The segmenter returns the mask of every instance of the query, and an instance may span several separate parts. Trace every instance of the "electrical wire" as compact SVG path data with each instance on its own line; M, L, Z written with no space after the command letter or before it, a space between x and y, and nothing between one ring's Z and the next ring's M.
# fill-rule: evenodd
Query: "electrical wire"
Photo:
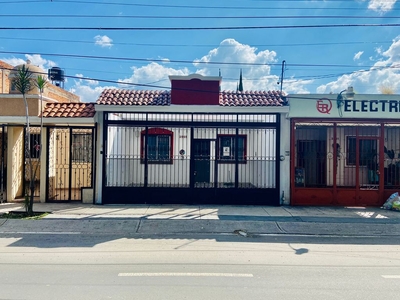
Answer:
M308 10L312 9L335 10L359 10L359 7L334 7L336 8L329 7L325 7L325 2L348 2L348 0L334 1L330 0L324 1L323 6L319 7L294 7L286 5L285 7L267 7L259 6L255 7L247 6L210 6L188 5L179 5L157 4L130 3L112 2L87 1L81 0L76 1L60 0L53 0L53 3L65 3L69 4L73 3L83 5L81 4L101 5L124 6L142 7L161 8L170 8L177 9L175 8L196 9L210 9L214 10L219 9L224 10L295 10ZM288 2L307 2L309 1L289 0L280 0L279 3ZM17 3L34 2L44 2L42 1L22 1ZM15 4L15 1L6 1L1 3L10 3ZM273 2L277 3L277 1L275 0Z
M47 27L0 27L0 30L90 30L113 31L180 31L221 30L234 30L269 29L293 29L316 28L337 28L360 27L400 27L400 23L395 23L391 24L330 24L308 25L281 25L259 26L232 26L210 27L55 27L51 26Z
M370 42L356 41L351 42L337 42L315 43L302 43L280 44L252 44L253 47L279 47L318 46L344 45L361 44L363 45L368 44L385 44L392 43L392 41L378 41ZM115 45L141 46L152 47L208 47L236 47L236 45L207 44L164 44L158 43L154 44L144 43L130 43L114 42L113 40L112 44ZM8 37L0 36L0 39L16 40L29 41L56 42L80 43L93 44L93 40L89 41L79 40L51 39L35 38L30 38Z
M158 16L144 15L117 15L113 16L109 15L75 15L71 14L67 15L53 14L0 14L0 17L25 18L112 18L121 19L125 18L144 19L342 19L340 20L347 19L399 19L399 16L365 16L343 15L309 15L301 16L297 15L289 16L224 16L167 16L163 15Z
M102 56L84 55L70 54L52 53L32 52L10 51L0 51L0 53L9 54L13 54L26 55L24 54L35 55L47 56L64 57L81 58L90 59L113 60L130 61L153 62L158 62L165 63L165 59L154 59L134 58L120 57ZM238 62L217 62L209 61L211 62L198 61L178 60L168 59L168 63L180 63L193 64L216 65L236 65L243 66L247 65L252 66L281 66L281 63L260 63ZM290 66L297 67L329 67L352 68L359 67L359 65L350 65L328 64L311 64L295 63L291 63ZM362 66L367 68L371 68L375 66Z

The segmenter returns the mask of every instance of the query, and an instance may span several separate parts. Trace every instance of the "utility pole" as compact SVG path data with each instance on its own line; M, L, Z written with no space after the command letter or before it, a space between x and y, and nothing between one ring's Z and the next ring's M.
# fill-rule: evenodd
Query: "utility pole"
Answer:
M286 63L284 59L282 62L282 67L280 81L280 92L282 96L283 79L284 77L284 68Z

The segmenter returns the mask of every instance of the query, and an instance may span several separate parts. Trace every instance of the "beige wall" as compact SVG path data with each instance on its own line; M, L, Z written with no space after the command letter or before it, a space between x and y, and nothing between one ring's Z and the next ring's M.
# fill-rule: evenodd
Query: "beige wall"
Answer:
M44 91L43 95L47 97L63 103L76 103L80 102L80 97L65 90L52 84L47 84L47 85Z
M7 93L8 93L9 89L10 89L9 82L9 72L8 70L0 69L0 94ZM1 64L0 67L1 69Z
M7 95L0 95L0 116L25 116L25 106L24 101L21 94L21 98L17 98L7 97ZM27 100L28 104L28 110L30 116L39 116L40 100L36 98L29 99L29 95ZM46 104L44 102L43 106Z
M23 156L23 128L19 127L10 127L8 131L8 155L7 159L8 163L7 174L7 199L12 200L23 195L23 165L24 161Z

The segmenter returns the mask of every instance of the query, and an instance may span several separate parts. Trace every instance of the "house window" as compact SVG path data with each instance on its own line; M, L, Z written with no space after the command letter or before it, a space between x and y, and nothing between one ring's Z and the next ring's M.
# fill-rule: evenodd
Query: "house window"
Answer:
M35 159L39 159L40 157L40 143L41 135L38 133L33 133L29 134L29 143L30 148L29 150L30 158ZM29 153L25 152L25 157L28 158L28 154Z
M148 138L147 145L147 159L149 164L172 164L173 146L173 132L169 130L160 128L152 128L148 129L147 138ZM145 157L146 134L146 130L141 132L142 153L141 155L142 163L144 163Z
M218 135L217 140L218 138L218 161L221 162L234 163L236 159L236 140L238 144L238 160L241 164L246 162L246 135L239 135L236 139L236 135Z
M364 166L368 167L376 163L377 159L377 141L373 139L365 139L359 138L359 166ZM347 165L356 165L356 143L357 139L353 136L347 136L347 152L346 161Z
M72 157L72 161L74 162L89 163L92 161L92 135L90 134L72 134L72 152L71 150Z

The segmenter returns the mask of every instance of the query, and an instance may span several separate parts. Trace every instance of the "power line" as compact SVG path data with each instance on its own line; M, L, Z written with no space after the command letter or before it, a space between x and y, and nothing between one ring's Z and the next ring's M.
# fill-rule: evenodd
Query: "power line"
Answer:
M260 26L236 26L214 27L0 27L0 30L91 30L114 31L179 31L210 30L239 30L262 29L293 29L316 28L336 28L359 27L400 27L400 23L395 23L393 24L331 24L309 25L282 25Z
M312 9L335 10L359 10L359 7L340 7L336 8L328 7L286 7L267 7L259 6L255 7L249 6L210 6L188 5L178 5L156 4L131 3L111 2L87 1L80 0L76 1L60 0L53 0L53 3L61 3L88 4L120 6L147 7L156 8L170 8L177 9L175 8L196 9L211 9L234 10L298 10L308 10ZM281 0L278 2L306 2L308 1L294 0ZM348 0L340 0L336 1L328 0L323 3L330 2L348 2ZM17 3L32 2L44 2L42 1L22 1ZM11 3L15 4L15 1L6 1L1 3ZM270 2L278 3L274 0Z
M278 44L252 44L252 46L257 47L283 47L306 46L343 45L360 44L381 44L392 43L392 41L376 41L372 42L354 41L352 42L337 42L315 43L300 43ZM158 47L221 47L236 47L236 45L207 44L165 44L157 43L153 44L149 43L132 43L114 42L113 40L112 45L120 45ZM93 40L89 41L85 40L76 40L54 39L32 38L3 37L0 38L1 39L15 40L32 41L48 41L53 43L56 42L81 43L94 44Z
M167 80L162 79L151 83L145 84L134 83L130 82L126 82L118 80L110 80L98 78L87 77L79 76L66 75L63 77L74 79L90 81L94 81L106 83L110 83L135 87L139 87L156 88L166 90L170 90L172 87L159 85L154 85L154 83L161 82ZM376 71L384 69L396 68L400 68L400 64L396 66L383 67L367 70L362 70L349 73L336 74L339 76L349 74L367 72ZM292 83L306 81L301 79L299 80L293 80L289 79L285 81L288 83ZM4 67L0 67L0 69L9 70L11 71L11 69ZM32 71L32 73L42 74L43 75L48 75L45 73L41 73ZM238 79L226 79L231 81L235 81ZM197 91L192 89L182 89L184 90ZM242 95L249 95L249 93L242 93ZM302 96L298 96L301 98L306 98ZM295 96L291 98L295 98Z
M400 17L394 16L371 16L337 15L308 15L300 16L302 15L284 16L217 16L169 16L161 15L163 16L139 15L117 15L113 16L109 15L76 15L70 14L66 15L54 14L2 14L0 17L25 18L114 18L121 19L125 18L146 19L397 19Z
M114 60L130 61L153 62L158 62L165 63L165 59L151 59L137 58L117 57L103 56L83 55L71 54L49 53L28 52L8 51L0 51L0 53L9 54L16 54L23 55L27 54L32 55L50 56L63 57L82 58L89 59ZM281 66L281 63L260 63L238 62L209 62L199 61L177 60L173 60L169 59L168 62L193 64L194 63L198 64L211 65L235 65L242 66L246 65L253 66L267 66L265 65L274 66ZM359 67L359 65L350 65L328 64L308 64L292 63L286 65L290 66L303 67L329 67L352 68ZM365 66L363 67L370 68L374 66Z

